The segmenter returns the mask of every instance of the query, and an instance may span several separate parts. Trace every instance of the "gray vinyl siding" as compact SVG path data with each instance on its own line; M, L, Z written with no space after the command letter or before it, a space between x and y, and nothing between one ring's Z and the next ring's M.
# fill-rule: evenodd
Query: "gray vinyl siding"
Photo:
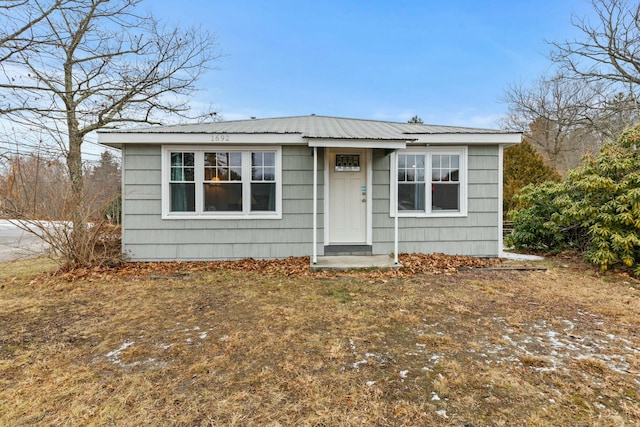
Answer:
M499 255L498 210L499 206L499 149L497 145L489 146L470 146L468 150L468 215L464 217L438 218L399 218L399 253L442 253L454 255L467 255L485 257L494 257ZM394 220L389 214L389 175L390 156L381 151L373 151L373 254L391 254L394 249Z
M307 146L282 146L282 219L243 219L239 220L191 219L162 219L161 182L161 146L127 144L123 150L123 249L131 261L198 260L257 258L278 258L311 254L312 240L313 155ZM322 224L322 202L319 202L318 219L318 247L321 248ZM318 173L318 198L323 198L323 173ZM319 155L318 170L323 170L323 160Z

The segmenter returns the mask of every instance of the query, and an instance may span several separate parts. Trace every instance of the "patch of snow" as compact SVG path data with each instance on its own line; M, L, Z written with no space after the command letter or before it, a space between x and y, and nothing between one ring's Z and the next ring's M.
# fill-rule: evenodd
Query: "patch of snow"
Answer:
M353 364L352 366L354 370L359 370L360 365L369 363L368 362L367 358L362 360L358 361Z
M407 370L403 370L399 372L400 377L402 378L406 378L408 374L409 371Z
M431 401L439 401L442 399L434 392L430 393L432 394Z
M374 381L367 381L365 384L369 387L373 386L373 384L374 386L376 382Z
M544 258L539 256L526 254L523 254L507 252L503 250L501 253L499 257L505 259L519 261L540 261L544 260Z
M199 334L199 338L202 339L206 339L207 337L207 332L203 332Z
M220 336L219 341L225 341L229 339L229 336L227 335L225 335L221 337Z
M448 418L446 411L447 410L439 410L435 412L437 413L436 414L444 418Z
M137 364L137 362L128 365L122 362L120 358L121 352L134 345L134 341L125 341L119 348L110 352L105 355L113 364L123 367L132 366Z
M107 353L106 357L108 358L115 359L119 359L120 355L121 352L134 345L134 341L125 341L119 348L115 350L108 353Z

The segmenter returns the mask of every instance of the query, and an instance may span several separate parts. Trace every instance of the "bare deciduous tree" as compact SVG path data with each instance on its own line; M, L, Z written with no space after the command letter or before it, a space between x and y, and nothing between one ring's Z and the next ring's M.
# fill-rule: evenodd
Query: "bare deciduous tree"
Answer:
M558 67L557 75L548 79L543 77L530 86L511 86L505 92L503 99L509 106L509 114L503 122L503 126L527 132L532 143L551 164L562 172L567 168L574 167L585 152L595 149L607 140L613 140L626 128L637 123L640 118L638 103L640 92L640 5L622 0L592 0L595 19L591 21L573 16L572 24L581 32L582 37L569 41L551 43L553 49L549 57Z
M40 41L31 30L41 21L47 18L54 10L62 5L65 0L58 0L47 2L24 0L16 0L14 1L6 1L0 4L0 16L3 22L8 25L0 27L0 62L8 59L17 52L32 46Z
M630 3L624 0L592 0L596 18L596 22L573 16L572 25L581 31L584 38L571 41L557 42L551 43L554 48L550 56L552 60L560 65L568 77L577 77L582 81L595 82L619 83L627 86L640 84L640 57L637 52L640 47L640 6L635 2Z
M562 171L573 166L572 160L579 159L586 151L600 144L601 138L596 130L600 123L598 111L604 99L598 85L585 85L573 80L568 80L562 75L557 75L550 78L540 78L531 85L511 85L504 93L502 101L509 105L508 115L502 120L502 127L525 132L529 140L551 166L558 171Z
M14 6L12 12L25 16L35 16L35 9L47 12L40 20L31 20L29 29L3 44L4 61L0 62L0 112L14 122L28 129L44 130L64 151L75 209L72 216L73 229L70 244L77 247L75 259L68 260L72 266L86 263L81 250L86 246L86 212L81 147L87 135L96 130L111 125L136 123L157 124L168 114L185 116L189 111L189 97L195 89L195 84L215 58L215 37L201 28L166 27L151 15L140 12L140 0L63 0L52 3L50 12L37 1L26 1ZM6 14L0 17L0 27L11 28L10 17Z
M601 124L606 124L602 131L612 141L626 128L637 124L640 113L640 55L640 5L636 2L629 2L625 0L592 0L595 19L592 21L574 16L572 20L573 26L579 30L582 36L574 40L551 43L553 48L550 54L550 59L557 64L566 78L575 80L584 85L597 85L609 94L607 102L601 112L600 119Z

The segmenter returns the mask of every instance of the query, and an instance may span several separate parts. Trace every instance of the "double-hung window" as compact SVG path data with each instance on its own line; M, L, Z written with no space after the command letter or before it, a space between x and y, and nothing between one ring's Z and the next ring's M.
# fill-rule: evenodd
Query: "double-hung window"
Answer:
M241 148L220 147L210 148L187 148L171 146L163 148L163 218L170 218L281 218L281 151L279 147Z
M466 171L467 155L466 148L435 149L429 148L398 151L392 159L391 177L392 187L391 213L397 212L401 216L466 216L467 204L467 175Z

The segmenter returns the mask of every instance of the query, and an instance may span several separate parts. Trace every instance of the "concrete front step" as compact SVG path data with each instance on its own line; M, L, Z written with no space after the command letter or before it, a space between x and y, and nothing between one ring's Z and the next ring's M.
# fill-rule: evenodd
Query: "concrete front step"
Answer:
M397 269L403 266L400 264L394 264L393 258L388 255L376 255L372 256L319 256L315 265L311 259L310 271L348 270L361 269L368 269L372 268L379 269Z

